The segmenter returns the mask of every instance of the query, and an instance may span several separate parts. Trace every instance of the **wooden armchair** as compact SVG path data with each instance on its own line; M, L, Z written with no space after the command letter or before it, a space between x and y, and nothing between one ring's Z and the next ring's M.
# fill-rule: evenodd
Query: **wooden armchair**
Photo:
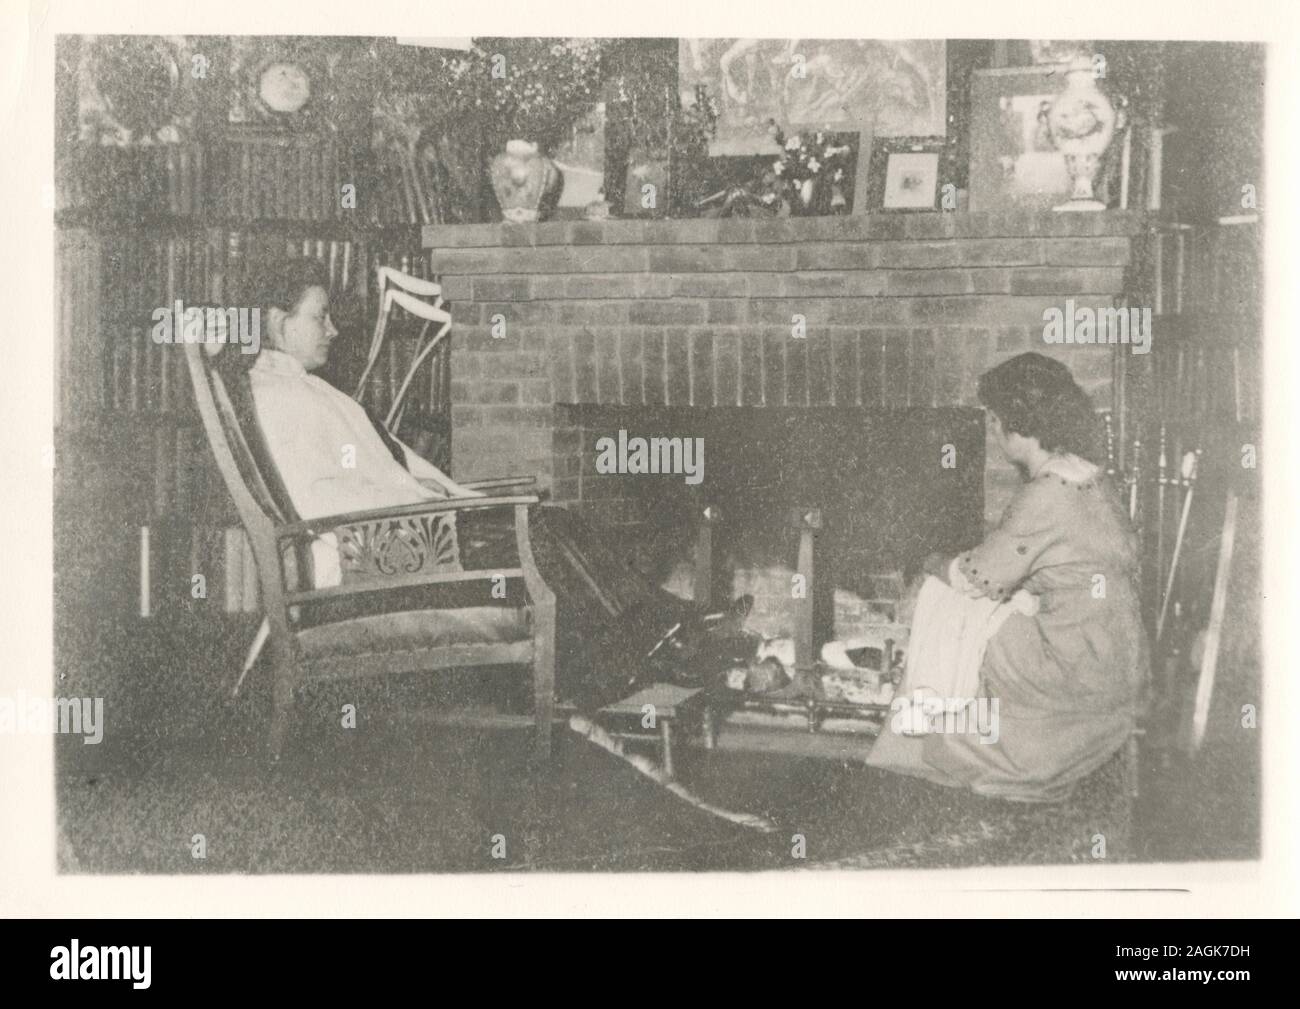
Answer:
M264 445L253 409L247 375L219 368L199 344L184 345L199 414L217 465L251 542L266 618L266 644L273 671L273 705L269 741L273 760L282 750L296 690L307 682L487 665L519 664L532 666L536 757L549 757L554 704L556 599L537 571L529 537L528 508L539 499L526 493L443 500L302 520L296 515ZM496 509L513 520L517 565L479 570L464 569L457 533L457 516ZM338 548L342 583L328 587L314 586L311 546L323 537ZM502 578L526 590L522 605L483 605ZM501 489L520 480L483 481Z

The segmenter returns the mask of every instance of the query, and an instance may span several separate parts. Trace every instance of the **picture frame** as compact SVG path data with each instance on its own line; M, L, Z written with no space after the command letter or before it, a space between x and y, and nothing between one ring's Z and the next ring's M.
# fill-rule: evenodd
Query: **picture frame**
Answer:
M1064 157L1052 144L1045 127L1046 111L1064 88L1064 75L1061 65L1045 64L974 71L972 75L970 127L970 202L972 211L1047 210L1069 198L1071 185Z
M969 209L982 212L1012 210L1049 211L1069 202L1073 188L1064 156L1051 139L1048 117L1052 104L1065 88L1069 64L1047 64L974 70L971 80ZM1115 134L1098 167L1093 184L1097 200L1109 207L1126 207L1134 153L1130 116L1126 115L1115 124ZM1124 97L1114 92L1104 80L1099 85L1117 109L1126 104Z
M852 214L859 215L869 213L871 205L871 165L872 155L875 149L874 120L868 119L858 123L857 153L855 157L855 167L852 198Z
M231 127L255 127L282 132L323 132L329 128L336 110L331 108L332 76L327 48L310 41L279 37L248 36L232 40L228 57L231 77L234 82L226 112L227 125Z
M871 213L924 212L938 210L942 183L946 182L944 154L948 143L944 137L910 137L906 138L879 138L873 143L868 171L870 194L868 208Z
M557 208L557 216L581 216L588 206L603 199L605 166L606 104L602 101L570 126L568 134L550 154L565 177Z

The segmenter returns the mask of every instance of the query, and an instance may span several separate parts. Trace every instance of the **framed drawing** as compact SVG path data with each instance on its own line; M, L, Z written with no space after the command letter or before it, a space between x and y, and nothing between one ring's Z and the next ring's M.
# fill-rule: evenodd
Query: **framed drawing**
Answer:
M870 187L869 212L901 212L930 211L938 208L941 185L946 181L944 169L944 153L947 145L944 137L907 137L903 138L878 138L872 146L869 169Z
M932 210L935 206L938 184L939 154L902 152L888 155L882 210Z

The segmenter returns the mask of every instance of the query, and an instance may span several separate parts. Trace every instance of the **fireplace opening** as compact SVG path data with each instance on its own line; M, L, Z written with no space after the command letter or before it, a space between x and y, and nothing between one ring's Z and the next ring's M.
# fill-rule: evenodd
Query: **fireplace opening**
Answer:
M866 625L896 622L905 579L932 550L952 554L979 540L983 531L985 455L983 411L964 407L867 408L861 407L670 407L583 404L557 407L556 472L577 472L576 495L557 499L606 528L626 560L678 595L694 597L692 569L695 534L705 507L714 508L713 593L755 596L746 627L771 636L791 634L798 534L790 518L795 509L820 508L823 525L815 540L814 633L818 642L857 633ZM702 451L701 480L693 485L674 472L608 472L610 443L626 445L633 439L696 440Z

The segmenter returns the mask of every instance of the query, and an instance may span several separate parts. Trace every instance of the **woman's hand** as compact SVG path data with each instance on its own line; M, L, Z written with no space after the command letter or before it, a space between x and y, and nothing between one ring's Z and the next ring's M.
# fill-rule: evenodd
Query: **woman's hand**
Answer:
M418 482L427 489L434 491L441 497L448 498L459 498L464 497L469 498L486 496L483 492L461 486L448 478L444 479L428 478L416 478Z

